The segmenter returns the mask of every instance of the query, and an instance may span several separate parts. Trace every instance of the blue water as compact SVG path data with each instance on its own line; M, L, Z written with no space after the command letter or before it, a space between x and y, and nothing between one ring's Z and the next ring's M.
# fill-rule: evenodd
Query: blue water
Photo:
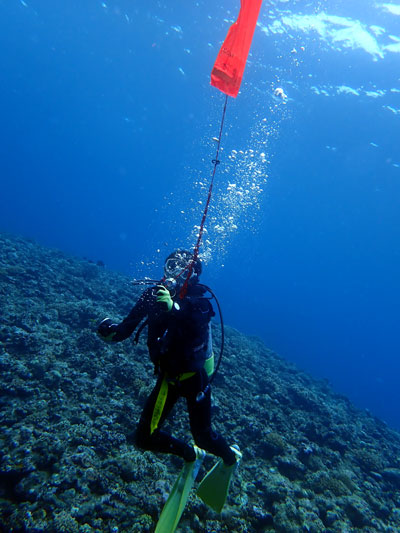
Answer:
M399 341L400 261L400 83L399 78L400 6L361 0L351 2L269 2L263 5L240 94L236 100L229 99L221 154L203 252L207 260L203 281L212 285L220 299L226 323L246 333L262 337L266 345L315 376L329 379L335 390L400 429ZM239 2L186 2L10 0L0 2L1 141L0 146L0 230L21 234L74 255L104 261L107 266L135 277L159 275L163 259L175 246L193 246L196 225L200 222L209 182L224 97L209 85L209 75L218 49L238 11ZM284 96L274 95L281 88Z

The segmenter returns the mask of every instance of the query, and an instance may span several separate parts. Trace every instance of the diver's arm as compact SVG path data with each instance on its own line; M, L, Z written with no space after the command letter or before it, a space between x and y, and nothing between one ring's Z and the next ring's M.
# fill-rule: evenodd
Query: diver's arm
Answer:
M152 289L146 289L141 296L128 315L121 323L116 325L115 330L116 334L113 338L113 342L119 342L128 338L134 331L140 322L147 316L150 307L154 299L152 295Z
M141 296L126 318L119 324L112 323L111 319L107 318L102 321L99 326L97 332L100 337L107 342L119 342L128 338L134 331L143 318L147 315L154 299L152 295L152 289L147 289Z

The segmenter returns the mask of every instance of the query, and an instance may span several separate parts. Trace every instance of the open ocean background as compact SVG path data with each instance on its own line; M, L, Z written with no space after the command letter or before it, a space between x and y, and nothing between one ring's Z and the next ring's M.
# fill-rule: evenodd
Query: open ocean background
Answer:
M267 346L315 376L329 379L335 390L400 430L400 337L399 332L400 266L400 4L366 0L309 2L280 0L263 4L239 98L229 99L219 167L205 239L206 268L202 280L215 290L223 309L225 322L248 334L261 337ZM159 276L165 255L178 246L193 247L210 179L224 96L209 85L209 74L222 42L239 9L239 2L184 1L0 0L0 181L0 230L23 235L71 254L104 263L135 278Z

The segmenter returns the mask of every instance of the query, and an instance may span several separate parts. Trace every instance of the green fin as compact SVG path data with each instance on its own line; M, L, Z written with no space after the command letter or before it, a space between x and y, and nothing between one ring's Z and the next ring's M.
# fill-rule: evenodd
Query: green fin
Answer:
M175 482L168 499L164 506L154 533L174 533L183 512L192 487L201 465L205 456L205 452L199 448L195 447L197 458L195 461L185 463L178 477Z
M232 476L235 471L242 456L241 452L236 447L232 446L231 448L237 456L236 464L226 467L221 458L206 475L201 482L197 490L197 495L211 508L218 513L221 513L223 507L226 501Z

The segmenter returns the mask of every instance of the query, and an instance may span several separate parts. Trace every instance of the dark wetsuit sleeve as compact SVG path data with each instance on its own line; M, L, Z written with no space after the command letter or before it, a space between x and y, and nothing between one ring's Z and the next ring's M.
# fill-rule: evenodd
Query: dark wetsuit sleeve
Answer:
M146 317L153 302L152 289L147 289L141 296L126 318L121 323L116 326L116 334L113 339L113 342L118 342L127 339L134 331L140 322Z

